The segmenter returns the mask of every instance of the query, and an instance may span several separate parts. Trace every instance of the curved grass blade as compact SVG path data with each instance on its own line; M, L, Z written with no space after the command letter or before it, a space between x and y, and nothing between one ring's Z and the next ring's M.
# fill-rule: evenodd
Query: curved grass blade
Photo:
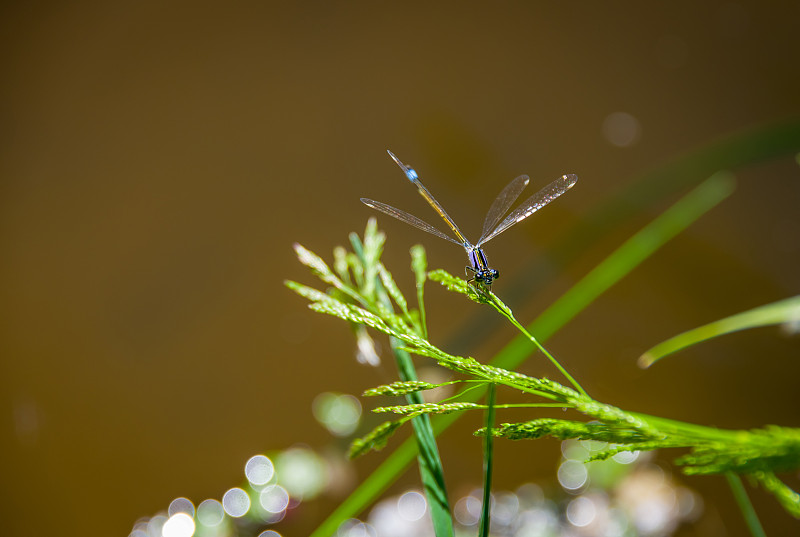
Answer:
M768 304L713 322L679 334L656 345L640 356L638 363L640 367L646 368L662 358L681 350L704 341L737 331L753 328L788 323L796 323L800 321L800 295Z

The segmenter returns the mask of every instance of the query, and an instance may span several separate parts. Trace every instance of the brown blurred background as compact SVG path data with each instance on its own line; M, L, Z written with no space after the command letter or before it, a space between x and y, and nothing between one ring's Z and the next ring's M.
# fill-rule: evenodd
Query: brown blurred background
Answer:
M292 255L293 241L326 256L373 214L357 200L365 195L434 219L384 151L388 148L414 167L470 237L477 235L492 197L515 175L529 173L534 189L569 171L581 179L568 195L490 245L489 256L503 273L497 291L569 228L643 172L730 133L800 116L797 34L800 6L797 2L678 2L657 6L648 3L360 4L242 2L18 3L2 7L2 225L2 274L3 514L3 535L126 535L137 518L163 510L174 497L216 498L241 480L243 463L253 454L303 443L320 449L333 441L311 415L312 398L323 390L355 394L393 378L390 365L374 370L355 363L351 333L342 323L313 314L281 284L287 278L313 282ZM756 427L770 422L798 427L797 340L771 328L739 334L682 353L643 373L634 364L640 352L677 332L799 292L800 173L792 155L737 171L738 191L620 283L550 341L549 346L595 397L623 407L721 427ZM517 306L518 318L527 322L635 230L678 197L642 212L599 242L585 245L585 254ZM388 218L378 217L389 236L385 262L408 290L408 246L421 241L428 247L431 265L460 274L466 259L458 248ZM557 442L498 443L497 485L514 488L523 479L552 478L558 455ZM442 441L443 457L455 491L480 484L480 445L468 434L479 425L477 416L449 431ZM680 478L706 497L705 519L686 535L745 535L729 492L720 478ZM432 340L448 345L477 308L432 286L427 293ZM750 490L768 533L785 534L800 527L764 493ZM491 338L465 352L485 360L515 333L500 324ZM334 496L306 513L306 531L340 500ZM385 456L378 453L355 463L359 480ZM622 140L614 137L613 118L623 118ZM416 471L407 472L402 487L417 483ZM521 460L531 469L520 478Z

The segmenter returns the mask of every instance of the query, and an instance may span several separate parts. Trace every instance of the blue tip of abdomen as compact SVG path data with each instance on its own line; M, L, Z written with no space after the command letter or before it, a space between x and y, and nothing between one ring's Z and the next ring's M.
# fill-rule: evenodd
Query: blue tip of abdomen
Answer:
M408 179L413 182L417 180L418 180L418 175L416 171L415 170L411 168L407 168L405 171L406 174Z

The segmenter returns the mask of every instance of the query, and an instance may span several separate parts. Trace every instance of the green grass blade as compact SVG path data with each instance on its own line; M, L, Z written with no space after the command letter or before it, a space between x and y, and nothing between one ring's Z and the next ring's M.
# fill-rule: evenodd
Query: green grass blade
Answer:
M800 295L758 307L699 327L679 334L656 345L644 353L639 359L639 367L646 368L662 358L683 349L704 341L737 331L753 328L788 323L795 323L800 321Z
M427 339L426 312L424 302L424 285L427 278L427 262L426 251L422 245L415 245L410 250L412 261L411 266L415 276L415 283L417 294L418 307L420 314L420 324L422 337Z
M488 537L490 526L491 492L493 460L493 450L494 438L492 431L495 419L496 384L491 383L488 388L488 396L487 400L488 408L486 414L486 421L484 445L484 475L483 492L482 513L479 534L482 537Z
M732 491L735 499L744 517L749 530L753 537L766 537L765 533L749 498L739 476L731 472L727 472L725 476Z
M417 440L419 469L421 478L428 502L436 537L452 537L454 533L453 526L444 478L442 464L431 423L427 414L411 419ZM392 338L391 344L396 357L400 379L404 381L417 381L416 373L410 354L401 348L402 342ZM423 404L424 400L420 392L412 392L405 395L409 404Z
M418 448L418 464L423 487L428 503L436 537L452 537L454 532L443 472L443 468L436 441L430 422L430 418L425 414L411 419ZM370 219L364 242L365 264L369 267L375 266L376 275L375 280L381 284L376 286L380 302L391 311L390 295L401 308L409 319L406 302L387 270L383 269L379 262L384 236L378 232L374 220ZM402 348L403 342L393 337L390 342L398 370L400 381L417 381L416 371L410 354ZM405 397L410 404L420 404L424 402L420 392L410 392Z
M435 438L428 415L423 415L411 419L417 443L419 467L421 478L429 506L436 537L452 537L454 533L445 484L442 464ZM370 297L374 296L380 305L387 313L392 311L392 300L399 306L410 325L414 324L407 307L407 302L388 271L379 262L386 236L378 230L376 220L370 217L362 242L356 234L350 234L351 243L364 268L364 288L360 291ZM390 336L390 344L394 354L399 376L402 381L417 381L416 371L410 354L401 348L404 342ZM418 391L406 394L407 401L412 404L424 403L422 396ZM412 262L420 272L420 256L418 251ZM366 321L369 316L367 312L358 312ZM395 326L404 333L406 327ZM379 328L379 324L372 322L371 326ZM422 290L418 288L418 293L422 294ZM399 332L397 337L403 337Z

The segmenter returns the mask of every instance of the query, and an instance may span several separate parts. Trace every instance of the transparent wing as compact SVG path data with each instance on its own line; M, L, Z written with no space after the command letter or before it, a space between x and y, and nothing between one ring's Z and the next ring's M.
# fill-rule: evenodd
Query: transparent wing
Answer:
M375 209L417 228L439 237L459 245L463 247L463 243L459 242L431 225L416 217L406 212L383 203L365 198L361 198L362 202L369 207Z
M548 204L564 193L577 183L577 176L573 174L563 175L563 176L545 187L526 200L516 209L511 213L490 233L479 241L475 246L479 247L517 223L521 221Z
M417 187L419 193L448 225L460 242L458 244L471 244L466 238L453 220L439 203L432 195L422 183L414 169L407 166L398 159L392 152L387 150L388 154L403 171L408 179ZM407 213L403 213L410 217Z
M494 230L498 223L521 193L530 181L527 175L521 175L510 182L495 199L488 212L483 227L482 234L477 244L479 244Z

